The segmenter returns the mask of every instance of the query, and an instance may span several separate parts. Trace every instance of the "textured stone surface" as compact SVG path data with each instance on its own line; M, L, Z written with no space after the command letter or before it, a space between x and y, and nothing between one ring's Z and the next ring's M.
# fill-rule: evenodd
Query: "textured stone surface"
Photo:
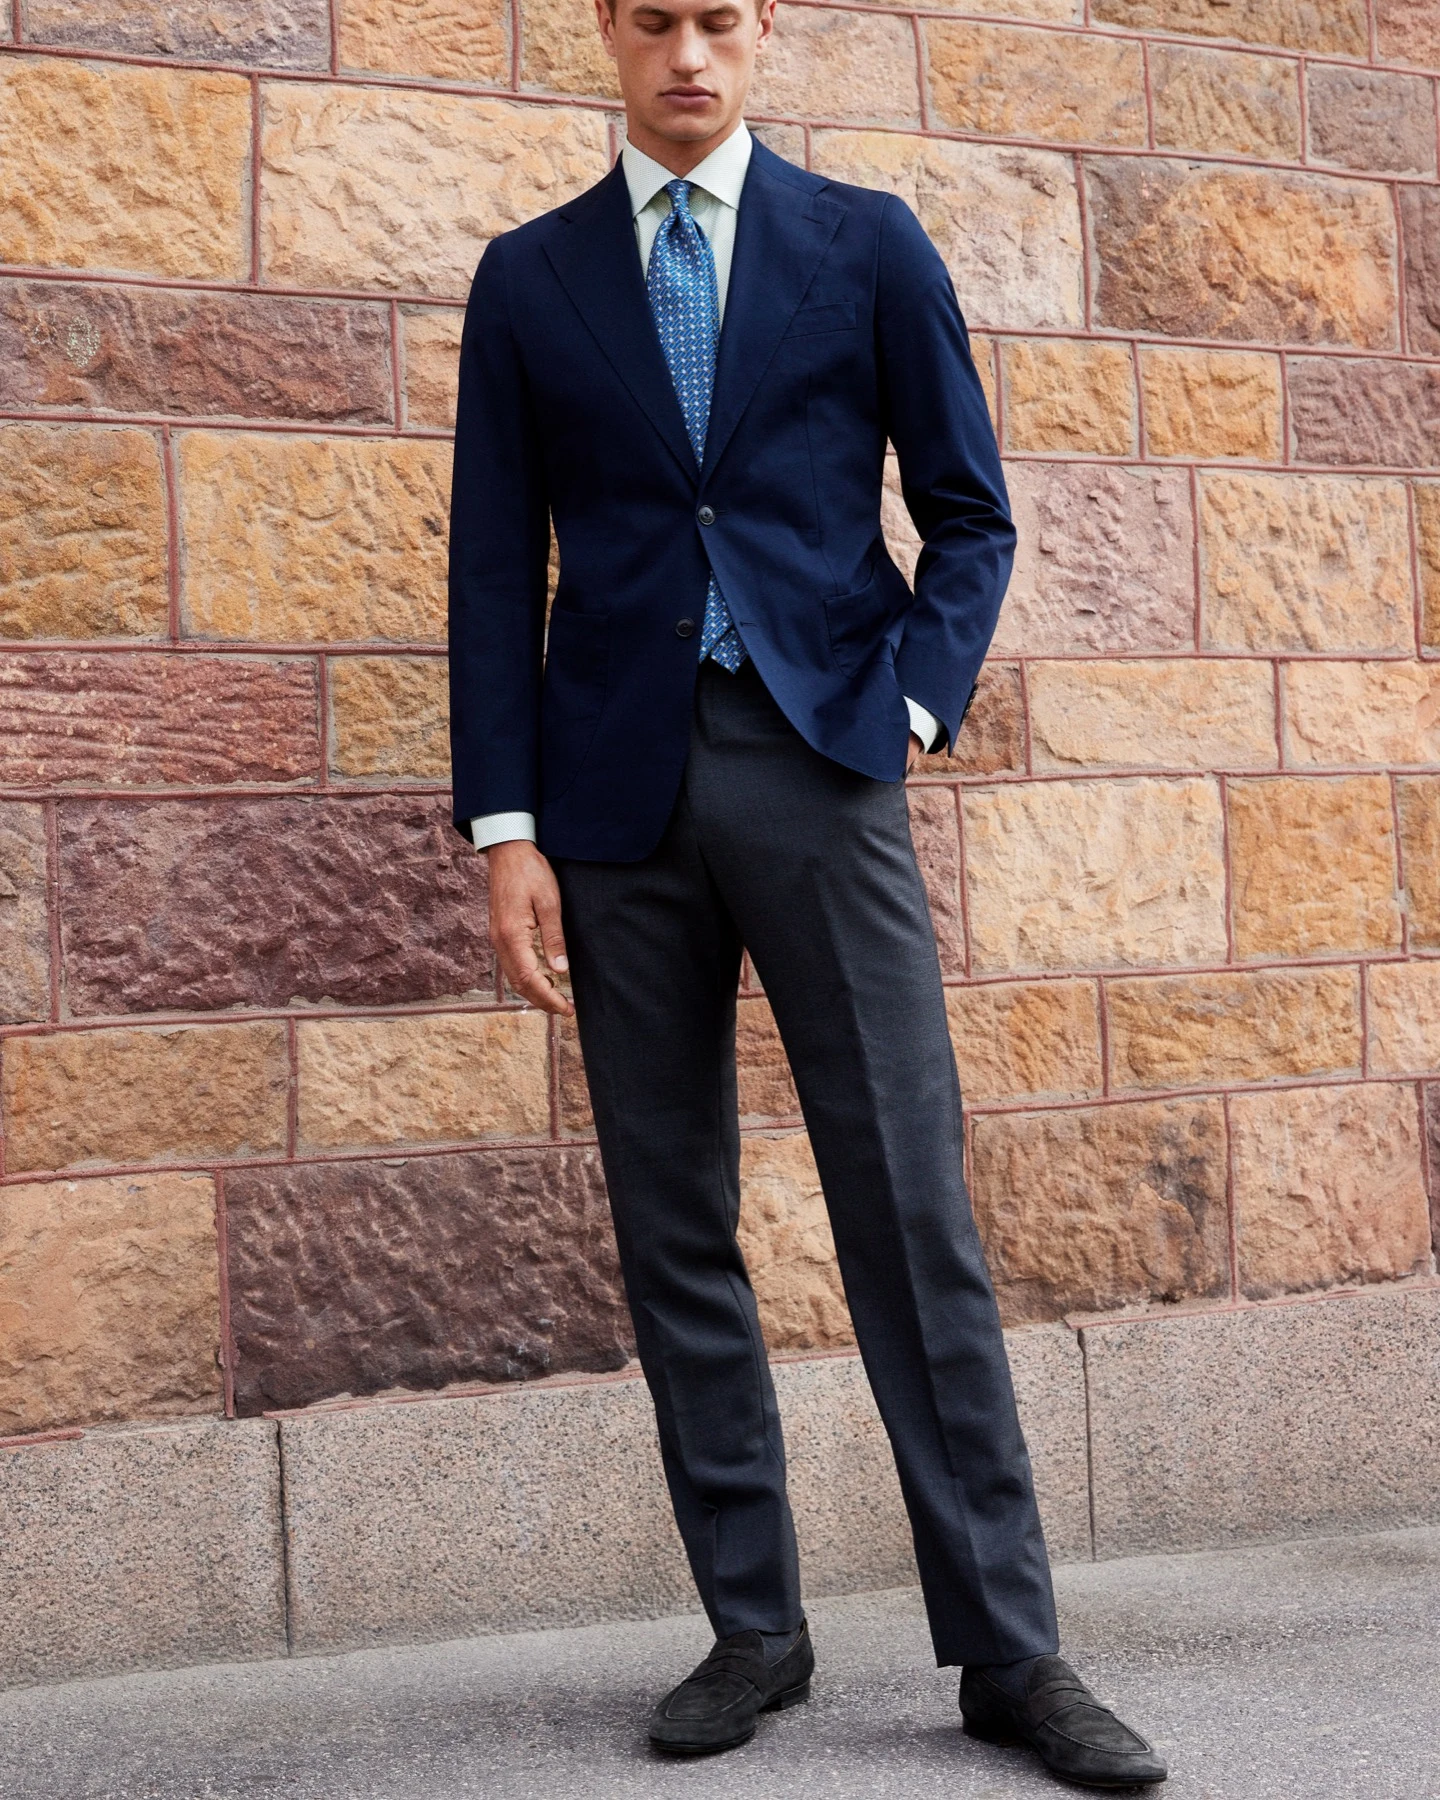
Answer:
M559 1129L562 1134L588 1136L594 1133L594 1121L577 1030L574 1019L556 1020L555 1054L558 1094L558 1115Z
M0 424L0 637L33 638L155 635L166 629L168 611L164 483L158 442L152 433L134 429Z
M1194 531L1187 476L1178 469L1026 463L1010 465L1007 478L1019 540L1015 569L994 641L996 650L1007 653L1125 652L1187 648L1194 643Z
M1288 363L1291 432L1295 456L1307 462L1432 468L1440 463L1440 370L1432 364L1325 357L1294 357Z
M1421 639L1426 648L1440 647L1440 483L1412 483L1420 585Z
M1001 347L1005 402L1005 442L1007 450L1069 451L1111 455L1133 455L1137 449L1134 368L1130 347L1080 341L1052 340L1008 340Z
M62 803L60 824L66 994L74 1014L288 1004L296 999L382 1006L492 989L494 961L485 932L486 866L450 827L448 801L416 796Z
M1034 766L1038 770L1111 766L1225 769L1273 767L1277 761L1271 664L1233 659L1196 659L1096 662L1036 661L1027 670Z
M812 135L812 167L820 174L897 193L911 205L948 264L967 321L1010 329L1081 326L1084 321L1081 232L1073 163L1061 153L913 137L901 134L818 131Z
M205 1176L162 1174L11 1185L0 1192L0 1436L113 1419L132 1419L220 1409L218 1274L213 1182Z
M1435 110L1431 82L1422 78L1318 63L1307 71L1307 116L1311 159L1352 168L1404 173L1434 173L1436 166Z
M1289 777L1233 781L1228 788L1229 832L1235 948L1240 957L1300 956L1393 949L1400 945L1400 918L1396 892L1395 845L1389 786L1385 777L1364 775L1341 778Z
M1025 711L1020 671L1016 665L992 662L983 666L972 703L957 738L953 755L943 750L917 759L917 774L963 774L1020 773L1025 769Z
M605 1370L625 1364L631 1342L597 1150L557 1146L237 1170L225 1179L232 1319L237 1350L236 1393L242 1413L394 1388L430 1389L456 1381L505 1381L563 1370Z
M1374 0L1378 51L1382 59L1402 63L1412 63L1431 68L1440 68L1440 21L1430 0Z
M1403 485L1395 480L1238 473L1205 474L1200 485L1203 631L1208 647L1270 651L1405 650L1414 642L1408 523Z
M1440 191L1431 186L1405 184L1397 192L1403 247L1403 281L1409 349L1431 357L1440 353Z
M1087 160L1089 206L1098 270L1096 322L1104 326L1194 337L1389 347L1396 342L1394 221L1387 193L1375 184L1307 174L1133 157Z
M8 1173L57 1169L88 1163L146 1162L284 1151L289 1070L284 1026L276 1021L211 1027L124 1028L15 1038L6 1043L0 1063L0 1095L6 1120L6 1162Z
M807 1137L802 1133L767 1135L747 1133L742 1140L740 1245L758 1301L765 1342L771 1352L840 1348L854 1343L854 1333L845 1300L822 1190Z
M1409 947L1427 950L1440 949L1440 777L1401 777L1395 784Z
M1278 461L1282 453L1282 397L1279 359L1254 352L1177 349L1146 346L1139 353L1147 448L1151 455L1212 458L1231 456Z
M1440 1084L1428 1081L1422 1087L1427 1169L1431 1219L1432 1247L1436 1256L1440 1259Z
M1224 1294L1228 1287L1224 1118L1219 1099L1138 1102L1069 1111L981 1116L972 1125L975 1209L1001 1308L1007 1323L1053 1318L1070 1309L1096 1310Z
M40 806L0 800L0 1023L17 1023L49 1017L50 953L46 883L46 837L44 813Z
M353 779L444 781L450 774L447 669L443 657L346 657L333 658L329 663L330 727L330 768L336 776Z
M1300 661L1286 665L1284 678L1287 763L1293 766L1392 766L1440 764L1440 668L1425 663Z
M1301 145L1299 91L1296 65L1292 60L1158 42L1149 46L1149 66L1153 98L1156 145L1163 148L1229 152L1278 160L1299 160Z
M910 827L926 889L943 974L962 974L966 964L964 922L961 901L961 862L958 815L952 787L917 785L908 790Z
M1141 47L1136 41L931 19L924 23L932 124L968 132L1078 142L1141 145L1146 141L1146 112Z
M581 12L564 0L533 0L519 9L521 41L520 74L522 87L561 93L619 99L620 92L615 63L607 54L592 16Z
M1233 38L1290 49L1319 51L1361 57L1368 55L1367 15L1364 0L1247 0L1241 7L1224 0L1095 0L1091 16L1098 22L1138 29Z
M311 661L142 653L98 654L53 652L0 655L0 787L118 786L294 782L319 773L316 670Z
M1023 983L994 983L946 989L946 1007L964 1101L970 1105L1032 1098L1050 1100L1097 1097L1103 1087L1097 990L1093 982L1059 980Z
M599 112L512 104L495 100L375 88L274 84L265 92L261 224L262 268L271 282L318 287L347 286L463 298L486 240L580 193L604 173L607 161L606 126Z
M1428 1205L1422 1174L1418 1110L1414 1089L1393 1082L1236 1095L1230 1102L1234 1195L1241 1286L1247 1295L1260 1299L1288 1291L1399 1278L1429 1271L1430 1248Z
M1310 970L1264 970L1109 980L1107 984L1108 1030L1112 1082L1119 1088L1170 1088L1260 1081L1320 1074L1359 1074L1362 1052L1359 979L1354 969L1322 968Z
M7 57L0 69L0 138L7 146L7 182L0 196L0 261L13 264L105 268L193 279L242 280L249 264L246 182L250 139L250 88L243 76L86 63L72 59Z
M739 1114L743 1123L753 1123L776 1118L798 1118L800 1106L781 1039L769 1003L761 996L746 996L737 1001L736 1043Z
M920 125L920 111L915 39L908 19L877 13L798 7L786 10L757 64L750 104L756 112L868 124Z
M0 1683L54 1682L127 1670L281 1656L286 1652L278 1458L273 1424L196 1421L159 1427L96 1433L31 1450L0 1451L0 1510L8 1526L0 1541L0 1600L8 1622L0 1650Z
M92 49L151 57L173 56L185 59L311 70L329 68L329 21L326 0L138 0L24 0L24 33L27 43Z
M337 0L339 60L342 69L424 76L478 84L509 83L509 8L498 0Z
M388 421L393 413L389 321L383 308L373 304L64 282L0 281L0 404L12 407L253 417L356 423Z
M1399 964L1375 964L1367 971L1370 1071L1377 1074L1433 1074L1440 1065L1440 964L1429 960Z
M1222 831L1219 795L1210 780L1067 781L967 792L963 799L972 955L976 970L1144 965L1216 960L1225 955Z
M185 558L182 609L185 629L194 635L269 641L443 640L445 572L451 451L442 443L197 432L184 435L179 447L180 505Z
M402 309L401 317L404 364L404 400L406 421L409 425L449 430L454 427L458 376L458 362L463 316L460 310L427 306Z

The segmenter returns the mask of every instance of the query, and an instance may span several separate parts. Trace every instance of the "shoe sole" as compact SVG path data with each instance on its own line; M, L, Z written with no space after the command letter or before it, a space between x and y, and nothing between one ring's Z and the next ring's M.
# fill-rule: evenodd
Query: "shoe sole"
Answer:
M1019 1735L970 1723L962 1717L962 1729L967 1736L998 1747L1014 1747L1029 1748L1037 1754L1049 1773L1070 1785L1103 1791L1134 1791L1145 1787L1156 1786L1168 1778L1164 1775L1140 1780L1101 1781L1081 1779L1053 1768L1034 1745Z
M740 1735L722 1742L710 1744L693 1744L673 1743L651 1736L650 1741L652 1747L663 1754L675 1756L697 1756L722 1753L748 1743L755 1736L757 1726L752 1726L749 1730ZM760 1709L761 1713L785 1710L810 1699L811 1681L807 1680L772 1696Z

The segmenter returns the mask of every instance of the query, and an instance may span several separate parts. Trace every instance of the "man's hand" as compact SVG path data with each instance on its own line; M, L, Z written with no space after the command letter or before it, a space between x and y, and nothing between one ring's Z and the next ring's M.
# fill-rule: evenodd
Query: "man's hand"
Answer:
M906 774L912 770L918 758L923 752L923 745L917 734L912 731L909 736Z
M553 979L569 969L561 925L561 903L558 885L548 860L528 840L513 840L493 845L488 852L490 932L506 979L513 990L527 1001L547 1011L564 1016L573 1015L574 1007ZM543 960L537 954L535 940L538 932Z

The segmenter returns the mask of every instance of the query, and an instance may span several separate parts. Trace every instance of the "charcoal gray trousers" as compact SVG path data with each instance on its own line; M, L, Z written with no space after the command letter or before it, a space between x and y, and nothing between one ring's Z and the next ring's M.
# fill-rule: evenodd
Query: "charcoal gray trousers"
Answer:
M1054 1652L1058 1645L1049 1570L995 1302L963 1181L960 1099L931 922L910 836L904 788L856 774L813 751L790 725L749 662L733 677L709 661L700 669L690 751L678 803L658 849L637 864L557 861L580 1036L640 1359L654 1401L665 1473L697 1586L716 1634L791 1628L802 1616L795 1538L786 1494L782 1435L753 1295L737 1242L739 1143L735 1057L736 992L742 945L748 948L779 1025L818 1166L859 1348L896 1457L938 1662L989 1663Z

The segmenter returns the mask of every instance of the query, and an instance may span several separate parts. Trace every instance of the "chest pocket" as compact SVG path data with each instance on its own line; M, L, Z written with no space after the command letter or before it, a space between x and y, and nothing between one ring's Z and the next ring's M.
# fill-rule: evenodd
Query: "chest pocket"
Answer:
M785 335L788 338L843 330L854 329L856 322L856 306L854 302L838 302L803 307L797 310Z

